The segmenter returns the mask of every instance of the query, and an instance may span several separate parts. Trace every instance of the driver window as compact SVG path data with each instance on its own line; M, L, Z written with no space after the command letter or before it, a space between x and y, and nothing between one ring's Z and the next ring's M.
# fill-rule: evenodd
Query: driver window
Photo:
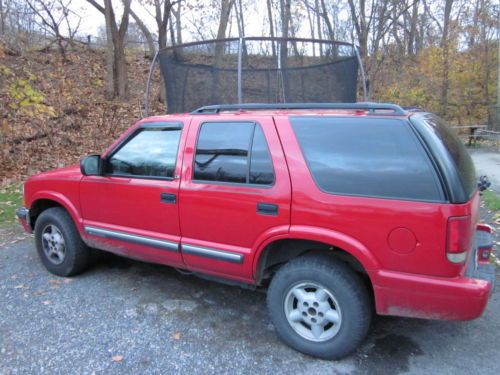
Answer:
M108 161L106 168L107 174L118 176L136 177L173 178L181 130L177 129L156 129L143 129L118 150Z

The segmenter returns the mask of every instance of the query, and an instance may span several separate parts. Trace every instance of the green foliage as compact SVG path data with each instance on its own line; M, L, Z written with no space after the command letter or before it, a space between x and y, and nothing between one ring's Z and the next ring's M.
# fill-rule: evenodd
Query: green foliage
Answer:
M3 226L14 223L16 220L15 214L15 210L21 206L22 206L22 196L21 189L19 185L11 185L0 189L0 226Z
M495 212L500 211L500 196L499 196L492 191L490 190L485 190L483 193L483 200L485 204L488 209Z
M24 68L21 72L15 72L7 67L0 64L0 78L6 88L7 100L7 106L10 110L12 116L18 114L30 116L43 117L47 116L51 117L55 117L56 113L53 107L45 104L45 98L41 92L34 88L33 84L38 78Z

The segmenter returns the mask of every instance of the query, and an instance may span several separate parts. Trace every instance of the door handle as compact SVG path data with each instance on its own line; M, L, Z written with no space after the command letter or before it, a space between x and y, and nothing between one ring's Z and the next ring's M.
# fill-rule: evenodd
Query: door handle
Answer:
M160 199L162 203L176 204L176 194L168 193L161 193L160 195Z
M262 215L277 216L278 214L278 205L269 203L257 203L257 213Z

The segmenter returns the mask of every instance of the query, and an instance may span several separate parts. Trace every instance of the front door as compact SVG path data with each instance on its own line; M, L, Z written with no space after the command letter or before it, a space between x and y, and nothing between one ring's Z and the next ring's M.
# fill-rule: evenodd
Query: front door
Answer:
M184 261L189 269L224 277L238 278L245 282L253 278L252 267L256 248L266 239L272 236L288 232L290 220L290 208L291 188L285 159L272 117L268 116L256 116L245 120L238 118L238 121L226 121L207 116L195 116L191 123L185 151L180 194L180 216L182 235L182 252Z
M80 183L80 194L86 239L96 247L137 259L178 266L183 265L179 249L180 236L178 198L179 184L179 176L181 169L183 134L183 124L179 122L150 122L141 125L105 156L102 176L85 176Z

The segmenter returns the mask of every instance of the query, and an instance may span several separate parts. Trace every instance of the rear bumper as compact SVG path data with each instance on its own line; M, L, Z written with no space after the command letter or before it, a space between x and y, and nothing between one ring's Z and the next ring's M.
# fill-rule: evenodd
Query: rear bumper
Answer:
M372 275L377 313L383 315L393 315L429 319L452 320L471 320L479 317L484 311L495 286L496 277L494 265L477 262L476 250L470 257L466 272L461 276L453 278L438 277L410 274L388 271L379 271Z
M30 218L29 209L23 207L16 209L16 216L26 232L31 233L32 233L32 229L30 223Z

